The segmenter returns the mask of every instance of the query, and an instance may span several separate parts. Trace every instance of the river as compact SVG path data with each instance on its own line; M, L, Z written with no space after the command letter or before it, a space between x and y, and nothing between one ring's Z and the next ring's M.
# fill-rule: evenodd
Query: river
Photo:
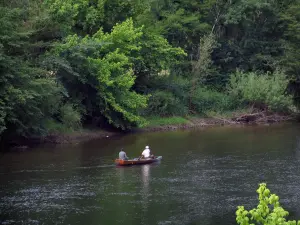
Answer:
M257 189L259 183L266 182L271 191L279 195L281 204L291 213L291 218L300 218L300 127L293 125L274 125L272 126L237 127L222 127L197 130L133 134L123 136L117 136L76 145L52 146L41 146L28 151L6 153L0 156L0 224L67 224L90 225L163 225L168 224L177 225L196 225L235 224L235 213L237 205L243 205L249 209L257 204ZM137 157L146 145L149 145L155 154L164 156L160 164L126 167L117 167L112 163L122 146L130 157Z

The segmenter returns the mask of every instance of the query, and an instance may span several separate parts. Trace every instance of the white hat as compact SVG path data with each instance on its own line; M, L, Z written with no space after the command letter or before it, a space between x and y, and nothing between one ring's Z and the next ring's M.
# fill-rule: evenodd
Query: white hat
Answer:
M146 146L146 149L150 148L148 147L150 146Z

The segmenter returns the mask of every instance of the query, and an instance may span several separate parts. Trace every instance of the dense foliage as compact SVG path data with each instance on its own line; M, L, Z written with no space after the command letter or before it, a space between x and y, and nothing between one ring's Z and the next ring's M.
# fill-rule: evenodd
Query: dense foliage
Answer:
M127 129L145 124L147 118L154 116L182 116L190 114L206 114L211 111L218 112L235 110L249 106L277 112L294 112L299 101L300 87L300 58L298 51L300 44L300 0L175 0L34 0L2 1L0 8L0 136L8 140L17 137L40 136L55 132L80 129L81 126L112 126L123 129Z
M238 224L243 225L260 225L258 224L267 225L295 225L300 224L300 221L296 222L295 220L291 221L287 221L286 218L289 214L279 203L279 198L276 194L271 194L270 190L267 188L265 183L262 183L257 190L257 192L259 195L259 203L256 208L249 211L245 210L244 206L239 206L236 212L236 220Z
M230 76L229 88L230 94L235 98L234 102L238 102L240 99L254 105L258 108L264 109L268 109L272 111L278 111L287 112L293 108L293 103L291 95L285 93L286 88L289 82L284 73L280 71L276 71L272 74L263 74L259 75L253 72L248 73L244 74L244 73L238 71Z

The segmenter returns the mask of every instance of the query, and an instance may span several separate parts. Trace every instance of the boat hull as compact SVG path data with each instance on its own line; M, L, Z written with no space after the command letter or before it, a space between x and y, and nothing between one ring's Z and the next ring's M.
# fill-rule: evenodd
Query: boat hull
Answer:
M123 160L117 159L115 160L115 164L119 166L126 166L137 165L150 164L155 162L159 162L162 158L162 156L159 156L153 159L141 159Z

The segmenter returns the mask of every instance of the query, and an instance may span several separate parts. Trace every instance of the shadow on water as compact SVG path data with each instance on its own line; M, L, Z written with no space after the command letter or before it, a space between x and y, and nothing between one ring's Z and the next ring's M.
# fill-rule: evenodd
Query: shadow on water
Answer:
M128 225L150 225L154 224L195 225L235 224L235 213L237 205L243 205L249 210L257 205L257 195L256 190L260 182L267 182L270 191L279 195L281 204L290 212L291 218L300 218L300 191L300 130L298 126L280 125L278 126L263 126L239 128L216 128L201 130L135 134L110 138L71 146L63 146L54 148L40 147L32 151L5 153L0 160L0 224L82 224L97 225L101 224ZM163 156L163 161L151 164L126 167L116 167L113 162L122 146L129 157L138 157L146 145L150 145L155 154Z

